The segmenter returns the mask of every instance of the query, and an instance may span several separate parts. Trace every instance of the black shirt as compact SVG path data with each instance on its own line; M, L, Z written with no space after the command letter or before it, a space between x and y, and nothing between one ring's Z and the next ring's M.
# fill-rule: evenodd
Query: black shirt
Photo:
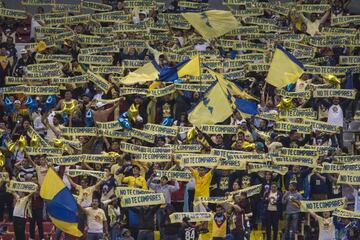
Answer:
M196 228L191 226L182 226L179 231L178 233L178 237L182 240L197 240L198 238L198 232Z

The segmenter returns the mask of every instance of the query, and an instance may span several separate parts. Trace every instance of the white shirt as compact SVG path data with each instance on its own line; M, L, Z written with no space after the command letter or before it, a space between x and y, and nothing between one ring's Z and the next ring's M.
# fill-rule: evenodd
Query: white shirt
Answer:
M335 226L333 222L333 217L326 219L319 216L317 218L319 226L319 240L335 240Z
M343 111L340 105L331 105L331 106L328 111L328 118L327 122L331 124L334 124L340 127L343 127L343 121L344 123L343 117L344 119L343 112Z
M87 212L87 217L88 233L103 233L103 222L106 221L106 216L104 210L103 210L100 208L94 209L91 207L87 208L85 208L86 214Z
M29 194L28 196L22 197L20 198L19 196L16 200L16 201L13 212L13 216L15 217L26 218L27 216L26 211L27 213L27 207L30 199Z

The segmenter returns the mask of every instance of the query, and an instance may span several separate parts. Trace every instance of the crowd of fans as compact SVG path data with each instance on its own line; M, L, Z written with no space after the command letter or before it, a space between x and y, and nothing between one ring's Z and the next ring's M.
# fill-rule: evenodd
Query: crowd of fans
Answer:
M61 84L61 94L55 97L56 104L48 108L48 96L33 96L37 104L37 109L31 109L27 103L28 94L1 94L0 110L1 150L2 161L0 169L13 180L36 183L40 186L49 167L54 168L75 196L80 207L79 218L79 229L84 232L84 239L149 240L159 238L154 232L160 231L160 239L168 240L223 239L259 239L258 230L265 231L267 239L290 239L302 236L308 239L328 240L337 239L360 240L360 220L333 216L331 212L315 213L304 213L300 211L300 200L323 200L346 196L348 210L360 211L358 187L336 184L338 174L325 174L315 168L300 166L289 166L288 171L284 176L274 172L249 172L245 170L226 170L202 167L194 168L183 168L174 155L172 161L164 163L137 161L133 154L120 150L120 142L128 142L141 146L158 147L181 144L198 144L202 146L201 153L209 154L212 149L234 150L258 154L271 154L283 147L298 148L308 145L328 146L329 150L317 159L318 165L334 162L334 156L350 154L343 141L342 131L338 134L315 131L306 135L293 130L287 133L273 130L275 121L254 116L248 119L235 110L232 116L222 124L237 126L238 132L233 135L221 134L209 135L198 128L192 128L191 133L180 133L175 137L157 135L154 144L134 138L128 140L105 137L100 133L95 136L85 136L63 137L62 132L65 127L89 127L89 111L93 120L92 124L115 121L133 106L137 106L137 115L132 123L134 128L142 129L145 123L162 124L165 117L173 118L172 126L193 127L186 115L205 93L178 90L174 93L159 97L152 97L139 94L121 95L122 84L117 80L135 69L124 69L124 73L101 75L113 86L107 93L91 82L84 84ZM220 61L235 59L245 53L256 53L256 50L237 50L220 46L218 40L207 42L191 27L187 29L178 29L169 24L169 40L145 40L143 33L129 32L113 35L118 39L143 40L147 48L124 48L116 53L105 53L112 56L114 66L121 66L124 60L156 61L160 67L170 67L177 64L166 55L188 46L206 57ZM0 186L0 222L13 222L16 239L25 239L25 223L30 221L30 238L35 240L35 228L40 239L45 239L42 224L48 219L43 200L38 193L7 192L7 181L3 179ZM273 20L278 27L289 28L291 33L313 36L320 35L322 27L330 27L331 17L349 14L348 0L299 0L296 4L330 4L332 8L321 14L303 14L291 12L287 17L267 9L260 18ZM6 87L6 77L26 77L27 65L36 64L37 50L27 47L17 52L12 26L13 20L3 17L1 21L3 32L0 48L0 87ZM117 153L112 164L81 163L69 166L52 164L47 160L47 155L29 155L23 146L10 144L25 140L29 147L32 140L28 134L32 128L51 146L64 148L63 155ZM293 108L308 107L317 112L319 120L345 128L354 116L358 100L357 96L352 102L337 98L327 99L293 99ZM247 70L246 79L234 80L243 90L259 99L258 112L277 113L282 99L275 88L265 82L266 72L254 72ZM102 0L104 4L112 5L114 10L133 16L129 23L138 24L162 19L162 15L197 10L184 8L176 1L147 10L126 8L126 1ZM75 38L63 39L60 44L47 47L41 54L63 54L72 56L71 62L61 64L62 77L85 75L89 66L78 62L79 49L88 48ZM117 186L146 189L164 194L166 205L160 205L125 208L120 205L120 198L114 194ZM324 57L323 61L316 64L323 66L338 66L340 56L359 56L360 46L316 47L315 59ZM245 194L235 195L233 201L220 204L193 204L197 197L226 197L228 193L259 184L263 185L260 194L249 197ZM186 216L181 223L172 223L169 217L173 212L193 212L205 211L213 212L213 221L192 223ZM328 79L321 75L305 74L292 87L292 91L304 90L307 85L329 83ZM194 179L188 182L178 181L163 176L159 180L154 172L160 170L190 171ZM69 177L68 169L81 169L107 172L103 179L87 176ZM79 34L93 35L93 22L62 26ZM36 34L36 29L46 25L32 17L31 34L32 42L38 42L43 36ZM141 89L166 87L166 82L149 82L132 86ZM255 43L266 43L269 47L268 55L275 44L271 39L251 39ZM243 41L247 37L223 35L222 39ZM65 146L64 140L80 143L80 148ZM353 73L354 88L359 89L359 74ZM56 229L56 239L72 238ZM225 73L238 69L221 68L218 72ZM354 23L344 27L359 29L359 24ZM119 98L118 102L108 104L106 100ZM244 6L230 5L235 10L242 10ZM217 51L219 55L211 56L204 53ZM44 13L44 8L38 7L37 14ZM109 27L112 23L101 23L101 27ZM248 25L239 17L241 25ZM48 80L41 85L51 84ZM157 34L151 30L147 34ZM187 56L186 51L179 54ZM305 230L299 227L305 224ZM74 106L74 111L67 108Z

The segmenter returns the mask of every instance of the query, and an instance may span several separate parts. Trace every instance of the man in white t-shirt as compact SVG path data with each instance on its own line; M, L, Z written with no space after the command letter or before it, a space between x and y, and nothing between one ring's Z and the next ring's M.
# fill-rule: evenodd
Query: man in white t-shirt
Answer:
M334 124L340 127L343 127L344 119L343 111L339 103L340 103L340 101L338 97L334 97L332 102L333 104L329 107L328 112L328 118L327 122L331 124Z
M318 239L321 240L335 240L335 226L333 222L333 217L331 217L330 212L323 212L323 217L320 216L316 214L312 211L309 211L310 215L318 222L319 226L319 235Z
M100 240L104 239L104 236L108 236L108 232L107 221L105 213L103 209L99 208L99 200L95 198L92 201L91 207L85 208L84 210L87 216L87 235L86 239L89 240Z

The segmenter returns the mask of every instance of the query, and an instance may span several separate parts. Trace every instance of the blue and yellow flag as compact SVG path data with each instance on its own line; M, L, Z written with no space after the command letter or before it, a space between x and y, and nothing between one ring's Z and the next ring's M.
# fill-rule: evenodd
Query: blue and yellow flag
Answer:
M133 72L131 72L126 76L120 80L120 83L127 85L141 84L145 83L149 81L153 81L157 79L159 72L157 68L156 67L156 63L152 62L149 62L144 65Z
M294 56L281 46L277 46L267 75L266 82L278 88L283 88L289 84L294 83L299 79L304 72L304 67L302 63Z
M40 190L40 196L45 200L46 204L46 209L51 220L54 225L62 231L73 236L79 237L83 236L81 232L78 228L78 220L77 213L78 209L76 201L70 191L61 179L53 169L49 168L47 173L44 178L43 183Z
M219 37L237 28L239 24L237 20L230 11L216 10L207 11L198 13L182 13L182 15L195 29L205 40L211 40L215 38Z
M234 96L239 98L246 99L254 100L258 101L258 99L252 96L243 90L239 88L236 84L228 80L226 80L222 74L215 72L209 69L207 69L210 74L216 79L218 80L225 93L230 96ZM235 100L234 98L232 102L236 101Z
M188 118L191 123L196 126L203 124L214 124L222 122L228 118L233 112L232 106L229 99L227 94L223 90L219 82L215 81L208 89L204 94L204 95L193 109L189 111Z
M249 118L254 115L256 115L258 114L257 107L257 103L254 101L242 99L236 98L236 107L237 109L244 118Z
M178 79L184 76L190 76L199 77L201 74L200 59L199 55L197 55L191 58L192 59L185 60L177 64L173 67L165 67L160 71L159 78L160 81L166 81L173 82Z

